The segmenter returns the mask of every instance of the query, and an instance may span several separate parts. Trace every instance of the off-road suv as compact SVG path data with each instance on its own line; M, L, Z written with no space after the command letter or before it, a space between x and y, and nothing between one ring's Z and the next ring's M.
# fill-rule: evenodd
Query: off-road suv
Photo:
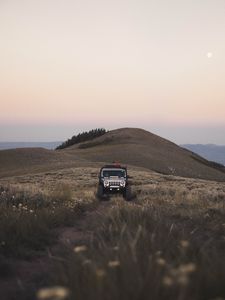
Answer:
M121 193L126 200L131 200L131 189L128 180L127 168L118 164L114 164L110 165L106 165L101 168L99 174L99 181L98 186L97 195L99 199L103 199L105 195L106 196L113 193Z

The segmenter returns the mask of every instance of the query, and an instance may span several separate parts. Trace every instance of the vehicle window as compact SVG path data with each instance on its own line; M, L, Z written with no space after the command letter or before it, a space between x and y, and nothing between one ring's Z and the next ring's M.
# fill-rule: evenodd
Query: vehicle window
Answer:
M121 177L125 177L125 171L123 170L103 170L103 177L109 177L114 176Z

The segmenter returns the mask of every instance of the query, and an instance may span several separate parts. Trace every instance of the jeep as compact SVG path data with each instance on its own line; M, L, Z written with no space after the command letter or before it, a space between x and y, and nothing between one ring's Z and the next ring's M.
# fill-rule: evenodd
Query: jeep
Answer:
M128 181L127 167L123 166L119 164L113 164L111 165L106 165L101 168L99 174L99 180L97 192L97 195L99 199L103 199L105 195L106 196L115 193L121 193L126 200L131 200L131 190L130 185Z

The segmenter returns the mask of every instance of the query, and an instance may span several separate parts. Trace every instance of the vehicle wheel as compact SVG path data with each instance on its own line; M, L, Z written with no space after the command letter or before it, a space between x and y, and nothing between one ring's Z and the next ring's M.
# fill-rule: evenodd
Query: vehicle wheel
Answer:
M131 201L132 200L132 196L131 187L128 185L125 189L124 193L123 194L124 199L127 201Z
M100 184L99 183L97 190L97 196L101 201L103 198L104 194L104 190L102 185Z

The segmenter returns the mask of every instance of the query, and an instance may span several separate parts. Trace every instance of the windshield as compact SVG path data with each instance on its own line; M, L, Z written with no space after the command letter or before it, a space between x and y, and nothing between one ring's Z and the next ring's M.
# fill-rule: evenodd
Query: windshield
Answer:
M125 177L125 171L121 169L117 170L103 170L102 175L103 173L103 177L110 177L114 176L119 177Z

